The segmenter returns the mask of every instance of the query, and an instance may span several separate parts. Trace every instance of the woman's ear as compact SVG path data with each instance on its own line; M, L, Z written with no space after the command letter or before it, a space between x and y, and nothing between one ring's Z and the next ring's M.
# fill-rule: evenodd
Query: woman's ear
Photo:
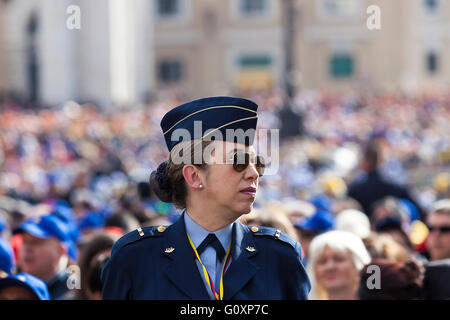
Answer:
M185 165L182 170L183 176L185 180L187 185L191 188L196 189L200 189L202 185L202 181L199 173L200 173L198 168L196 166L192 165Z

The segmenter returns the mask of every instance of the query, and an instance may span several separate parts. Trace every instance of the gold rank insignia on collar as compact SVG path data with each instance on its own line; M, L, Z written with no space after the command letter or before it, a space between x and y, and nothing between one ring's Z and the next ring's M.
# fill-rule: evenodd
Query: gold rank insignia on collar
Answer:
M176 249L172 247L167 248L165 249L165 253L171 253Z
M254 252L257 250L253 247L249 246L245 248L247 249L246 250L250 252Z
M276 238L279 238L281 234L281 231L278 229L277 228L275 235Z

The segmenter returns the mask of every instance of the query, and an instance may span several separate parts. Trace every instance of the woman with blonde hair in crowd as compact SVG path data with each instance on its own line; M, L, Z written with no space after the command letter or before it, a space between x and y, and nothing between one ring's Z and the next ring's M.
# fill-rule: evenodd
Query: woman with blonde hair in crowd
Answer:
M309 298L314 300L350 300L357 299L357 291L360 280L360 270L372 260L362 241L359 237L352 233L347 231L329 231L318 236L312 240L309 250L309 262L307 267L307 271L311 281L312 287Z

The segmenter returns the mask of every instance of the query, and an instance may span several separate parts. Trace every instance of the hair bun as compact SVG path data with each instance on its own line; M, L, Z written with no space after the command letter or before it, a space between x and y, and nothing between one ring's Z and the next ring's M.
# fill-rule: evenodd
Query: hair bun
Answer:
M164 202L172 202L172 195L173 195L171 182L168 177L167 172L168 161L163 161L158 167L156 171L153 171L150 177L150 184L153 190L158 197Z

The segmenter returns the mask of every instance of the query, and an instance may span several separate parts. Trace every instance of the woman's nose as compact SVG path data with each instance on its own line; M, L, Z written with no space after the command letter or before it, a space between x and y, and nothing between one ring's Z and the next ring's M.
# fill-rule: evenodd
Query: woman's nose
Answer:
M259 177L259 174L257 170L256 169L255 164L249 164L249 165L245 171L245 175L244 178L247 179L255 180L256 179Z

